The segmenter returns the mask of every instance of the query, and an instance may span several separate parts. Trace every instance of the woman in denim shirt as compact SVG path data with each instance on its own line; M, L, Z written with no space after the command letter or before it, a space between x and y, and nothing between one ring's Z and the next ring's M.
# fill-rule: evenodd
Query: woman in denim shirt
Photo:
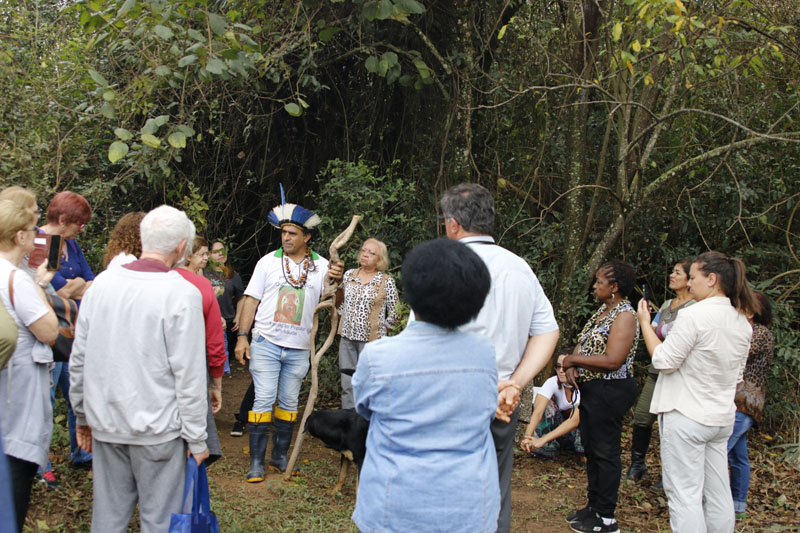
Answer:
M406 298L418 319L400 334L368 343L362 352L352 381L357 412L370 421L366 457L362 468L353 520L361 531L492 532L496 530L500 504L496 456L490 430L497 406L498 390L493 345L488 338L454 330L478 315L490 286L489 273L481 259L465 245L455 241L440 239L420 244L408 254L403 264L402 275Z

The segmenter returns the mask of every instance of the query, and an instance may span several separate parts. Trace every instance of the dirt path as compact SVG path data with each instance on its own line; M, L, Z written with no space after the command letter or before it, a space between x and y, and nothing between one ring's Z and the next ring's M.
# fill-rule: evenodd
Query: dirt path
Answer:
M249 465L247 432L243 438L234 438L229 434L243 394L250 382L249 372L236 365L231 376L223 379L223 408L216 418L225 457L209 468L213 509L219 517L222 532L289 531L352 532L356 530L349 517L355 502L354 479L349 479L340 495L332 496L328 492L334 486L339 466L339 456L310 437L305 440L298 464L300 471L290 482L284 482L281 475L269 474L263 484L246 484L245 475ZM578 456L572 452L565 452L551 460L544 460L520 453L516 459L512 482L513 532L570 532L564 520L566 515L585 504L586 475ZM736 531L800 531L800 473L780 461L776 450L770 447L768 436L756 432L750 436L750 454L753 465L747 521L737 523ZM64 417L58 415L53 460L61 485L57 491L49 491L38 482L32 494L31 510L26 523L26 531L88 532L91 514L91 473L67 466L69 454ZM648 479L639 484L622 481L617 517L622 530L628 532L670 531L665 494L648 488L655 479ZM648 457L651 472L658 469L657 441ZM629 435L624 435L622 465L629 465ZM130 531L138 531L138 525L134 518Z

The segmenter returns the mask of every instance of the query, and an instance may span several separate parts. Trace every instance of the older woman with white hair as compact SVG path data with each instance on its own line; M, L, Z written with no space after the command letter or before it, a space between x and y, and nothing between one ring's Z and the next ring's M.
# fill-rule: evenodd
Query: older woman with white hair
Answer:
M359 268L346 271L339 291L343 291L343 300L338 310L341 315L339 330L341 337L339 349L339 363L341 375L342 409L354 409L354 402L351 381L351 377L357 365L359 356L366 343L386 336L388 330L396 324L398 319L395 308L399 299L394 280L384 272L389 266L388 250L384 243L374 238L368 238L362 245L359 255ZM342 296L341 292L337 297L337 303Z
M29 503L32 482L38 466L46 467L53 421L50 393L50 367L53 361L50 345L58 336L58 322L55 314L47 303L42 287L46 287L54 275L54 271L47 271L45 262L35 271L35 280L19 267L25 255L33 251L38 229L33 211L11 200L0 200L0 298L17 324L18 334L16 349L0 375L0 432L2 436L2 447L8 461L18 530L22 531Z

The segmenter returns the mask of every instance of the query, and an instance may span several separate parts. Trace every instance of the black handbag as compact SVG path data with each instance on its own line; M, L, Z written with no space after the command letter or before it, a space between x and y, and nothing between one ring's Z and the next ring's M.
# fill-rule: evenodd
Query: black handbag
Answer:
M77 319L78 307L75 300L47 293L47 298L57 317L59 334L52 346L53 358L54 362L68 362L70 355L74 339L75 325Z

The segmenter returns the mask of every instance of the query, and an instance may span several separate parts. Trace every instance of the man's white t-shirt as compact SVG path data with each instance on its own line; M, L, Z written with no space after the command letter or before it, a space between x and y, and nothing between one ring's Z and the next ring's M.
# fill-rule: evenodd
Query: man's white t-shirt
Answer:
M312 327L314 311L321 298L324 288L324 279L328 271L328 260L311 251L312 264L303 287L295 288L289 281L290 274L286 272L285 260L288 259L291 276L294 280L299 280L303 271L303 260L296 264L291 258L285 257L282 248L266 255L259 260L244 294L260 301L256 312L253 329L253 337L262 336L274 344L286 348L309 350L309 337Z

